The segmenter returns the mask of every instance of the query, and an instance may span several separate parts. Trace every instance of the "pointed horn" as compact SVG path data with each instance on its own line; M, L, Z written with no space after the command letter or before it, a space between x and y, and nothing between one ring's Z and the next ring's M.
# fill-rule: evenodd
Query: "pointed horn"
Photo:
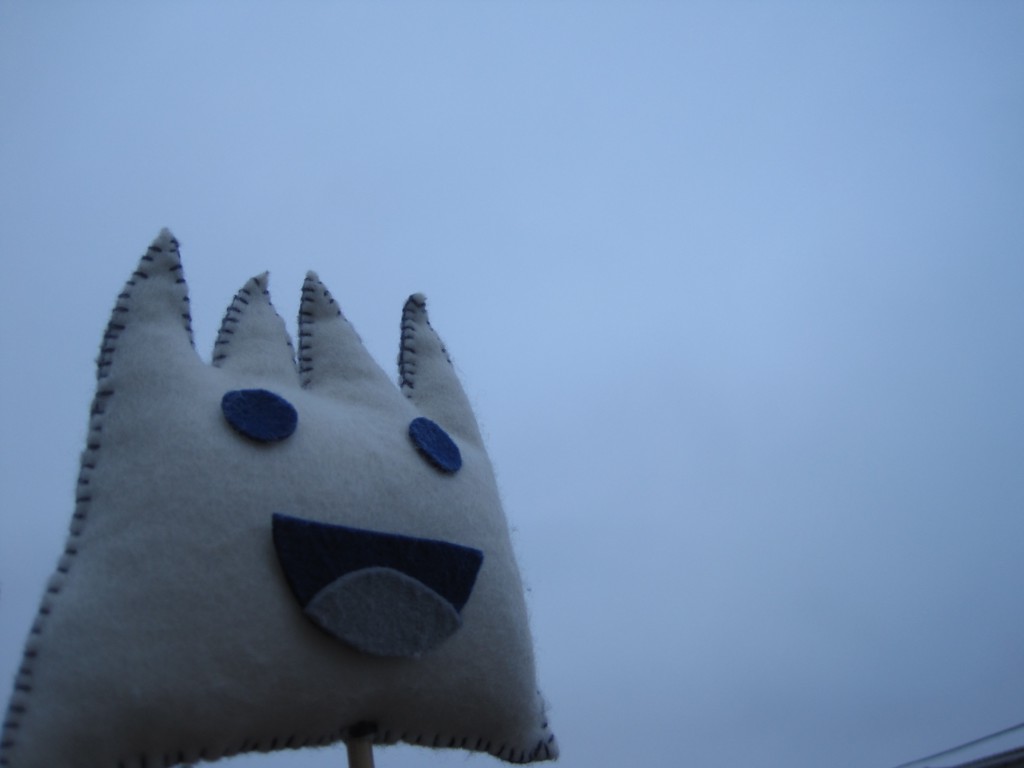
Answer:
M180 354L198 361L194 348L188 290L183 274L178 241L168 229L164 228L140 259L137 267L118 298L105 331L97 363L97 379L104 380L120 365L168 365ZM129 338L140 341L141 346L152 345L164 359L158 361L150 354L125 355L118 354ZM98 395L93 410L102 408L102 401ZM119 362L127 357L128 362Z
M227 309L214 345L213 365L224 370L262 377L281 383L294 384L297 375L292 344L284 323L271 304L267 287L269 276L266 272L249 280L238 292Z
M399 361L400 388L405 395L427 416L436 421L445 429L481 443L480 433L470 405L441 340L430 325L426 307L426 298L421 294L415 294L407 300L403 309Z
M366 350L355 330L344 316L328 290L314 272L309 272L303 284L299 316L299 368L303 386L321 393L370 402L378 402L383 398L393 400L397 395L391 381Z

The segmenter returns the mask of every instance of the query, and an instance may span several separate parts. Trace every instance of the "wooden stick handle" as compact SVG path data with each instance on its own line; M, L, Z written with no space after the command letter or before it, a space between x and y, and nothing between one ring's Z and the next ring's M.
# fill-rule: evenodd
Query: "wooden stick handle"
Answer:
M360 739L346 740L349 768L374 768L374 762L372 750L372 742L368 739Z

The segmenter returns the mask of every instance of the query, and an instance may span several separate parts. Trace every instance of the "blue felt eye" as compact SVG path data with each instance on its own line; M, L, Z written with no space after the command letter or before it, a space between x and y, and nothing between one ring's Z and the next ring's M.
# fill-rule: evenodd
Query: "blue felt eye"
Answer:
M287 400L272 392L262 389L231 390L223 396L221 403L222 411L229 424L239 433L251 439L261 442L276 442L288 438L296 429L298 417L296 410Z
M462 466L462 460L460 450L444 429L434 422L424 417L418 417L409 424L409 434L420 453L441 471L448 473L454 473Z

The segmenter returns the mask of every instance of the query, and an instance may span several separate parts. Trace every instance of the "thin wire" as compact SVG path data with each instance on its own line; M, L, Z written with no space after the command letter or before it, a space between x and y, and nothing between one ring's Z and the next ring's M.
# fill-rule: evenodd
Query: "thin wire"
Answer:
M1024 722L1022 722L999 731L967 742L962 744L922 758L916 759L899 765L894 768L904 768L938 758L965 748L976 745L1005 734L1024 727Z

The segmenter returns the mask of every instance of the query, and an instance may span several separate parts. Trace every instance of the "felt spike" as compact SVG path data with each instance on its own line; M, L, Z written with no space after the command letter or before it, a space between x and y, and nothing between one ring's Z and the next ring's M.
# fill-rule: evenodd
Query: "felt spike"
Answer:
M425 414L449 432L481 444L480 433L469 402L459 381L443 343L430 324L426 308L426 298L421 294L413 294L405 303L402 317L400 350L398 359L400 384L403 393Z
M187 285L183 275L178 241L168 229L164 227L142 257L136 269L119 295L104 334L97 362L97 378L103 380L110 375L115 364L115 352L120 347L123 336L146 336L169 360L180 354L194 361L199 359L195 356ZM116 366L126 365L119 354ZM128 355L129 362L137 362L139 357ZM94 407L101 406L103 402L95 401Z
M398 395L388 377L366 350L357 333L345 317L328 290L314 272L309 272L304 282L299 314L299 369L303 386L322 394L370 402L391 401Z
M263 378L285 384L295 384L296 374L293 346L283 321L272 306L267 286L269 274L265 272L248 281L238 292L226 312L214 345L213 364L221 369Z

